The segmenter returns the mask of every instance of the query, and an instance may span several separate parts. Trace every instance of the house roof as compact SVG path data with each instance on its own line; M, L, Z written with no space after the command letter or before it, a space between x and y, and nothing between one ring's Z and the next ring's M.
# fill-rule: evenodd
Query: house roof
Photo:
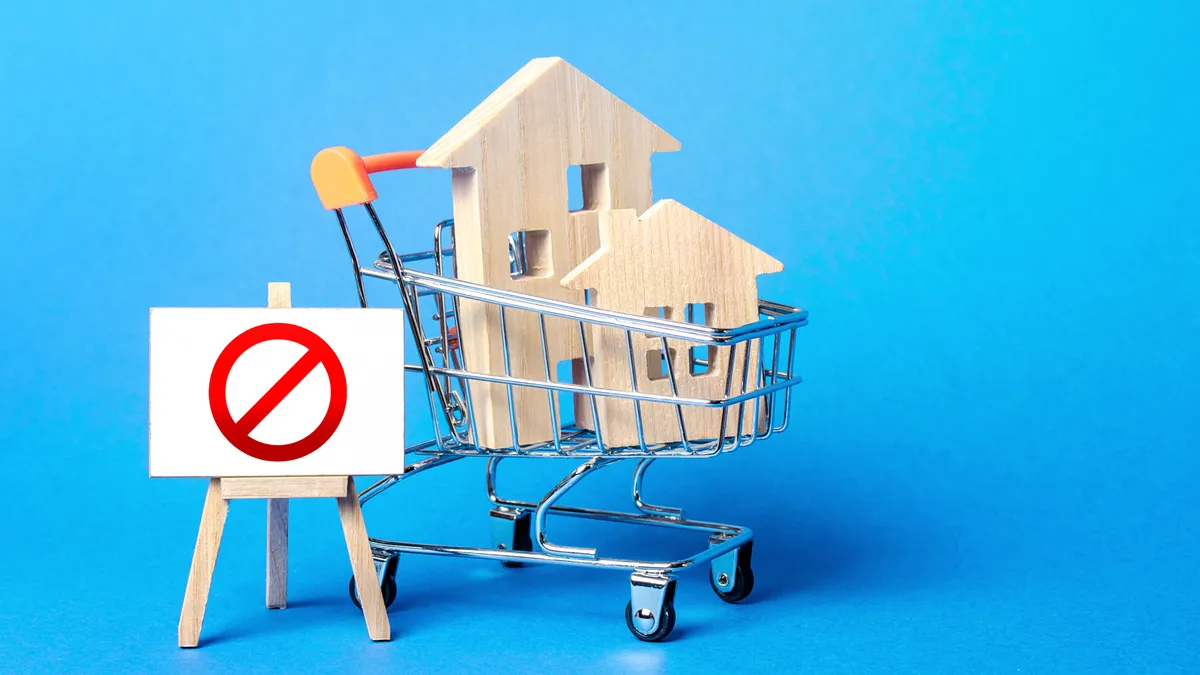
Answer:
M567 92L558 84L563 81L575 81L581 86L580 99L599 100L610 99L615 112L623 112L647 127L651 135L651 151L656 152L677 151L681 143L582 73L560 57L547 57L532 60L511 77L435 143L417 161L417 165L423 167L461 168L469 166L476 156L475 147L482 131L492 122L540 86L553 87L552 94L561 95Z
M783 264L773 257L675 200L665 199L657 202L638 218L634 210L602 212L600 223L601 248L563 277L560 283L564 288L577 289L589 288L610 267L628 264L621 256L642 255L650 265L666 250L672 253L691 253L706 254L706 250L694 248L695 244L702 242L727 248L740 248L748 264L740 268L751 270L754 276L783 271ZM661 230L674 225L686 236L686 241Z

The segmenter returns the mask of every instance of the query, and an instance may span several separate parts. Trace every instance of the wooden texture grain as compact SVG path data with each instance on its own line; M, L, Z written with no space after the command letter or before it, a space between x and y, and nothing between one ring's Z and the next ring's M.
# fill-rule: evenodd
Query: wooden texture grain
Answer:
M228 502L221 497L220 478L212 478L209 482L187 584L184 601L178 628L178 643L180 647L192 648L198 646L208 597L228 508Z
M268 308L291 308L291 290L289 282L268 282Z
M730 329L758 320L757 275L781 271L783 264L675 200L662 200L639 217L635 210L613 210L599 214L601 248L566 276L561 284L576 291L593 290L593 306L633 314L647 314L684 322L688 304L704 306L705 325ZM668 351L680 396L710 400L724 398L731 370L733 394L743 391L743 375L749 367L748 387L754 387L758 364L757 343L739 345L730 363L730 347L705 348L691 342L668 340ZM632 390L625 330L595 326L588 337L594 385L613 389ZM661 364L662 345L661 338L632 333L637 391L665 395L672 394L665 364ZM611 446L638 445L635 404L627 400L602 398L596 400L604 442ZM645 443L680 441L677 407L656 403L640 403ZM720 433L722 410L685 405L683 414L688 440L716 438ZM594 428L587 397L576 397L577 422L586 428ZM704 372L693 375L689 370L689 350L694 347L711 361ZM738 430L738 407L731 407L724 432L731 436ZM752 432L755 418L751 401L743 414L742 433Z
M287 601L288 533L289 525L289 499L267 499L267 508L266 602L266 607L273 609L286 609Z
M277 499L296 498L339 497L344 494L347 476L306 476L290 477L234 477L222 479L222 491L225 499Z
M379 582L376 575L371 548L358 496L353 478L349 478L344 494L338 500L338 510L352 566L361 606L371 639L377 641L386 641L390 639L390 625Z
M650 162L652 153L679 149L679 142L559 57L532 60L417 159L418 166L451 168L455 226L456 274L460 279L548 298L583 303L583 292L561 286L560 279L595 250L598 244L597 213L612 208L644 210L652 204ZM510 350L511 375L536 380L554 380L559 363L582 356L576 323L552 318L545 321L546 354L543 358L541 326L535 314L509 309L505 317ZM465 300L458 309L459 334L468 370L505 375L498 307ZM507 447L513 443L506 386L476 382L471 384L471 403L478 430L477 444L489 448ZM514 393L519 444L549 441L554 427L545 391L518 388ZM540 232L537 275L513 278L510 267L508 235L521 232ZM567 168L579 164L584 209L568 211Z

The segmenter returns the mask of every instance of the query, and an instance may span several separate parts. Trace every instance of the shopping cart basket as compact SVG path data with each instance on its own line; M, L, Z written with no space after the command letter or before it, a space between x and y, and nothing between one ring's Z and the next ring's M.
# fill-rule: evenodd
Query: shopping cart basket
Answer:
M749 595L754 584L751 560L753 534L745 527L687 519L682 509L651 504L643 499L643 482L648 468L658 459L711 457L751 445L787 428L791 387L801 381L793 372L796 330L808 323L805 310L759 300L760 321L729 329L620 313L483 286L454 278L454 222L447 220L435 225L432 251L398 255L372 203L377 197L367 173L414 167L419 151L360 157L344 147L321 151L337 171L314 172L314 181L326 207L336 213L352 263L360 304L367 307L364 277L381 279L397 285L416 346L418 363L406 365L407 371L423 378L435 437L404 449L416 459L400 475L386 476L360 493L363 504L417 474L468 457L486 458L486 492L494 507L490 512L493 549L372 539L371 543L385 603L395 600L399 554L406 553L485 559L516 567L528 562L630 570L631 598L625 613L627 627L639 639L658 642L671 632L675 624L674 595L677 574L699 564L709 563L711 588L725 601L737 602ZM546 526L549 515L697 531L708 535L707 548L681 560L655 561L600 556L595 549L561 545L549 540ZM505 318L524 311L536 315L541 327L541 353L519 355L545 363L545 381L511 376L509 335L502 333L505 374L471 371L458 334L458 318L464 301L497 306L503 331ZM700 345L710 363L746 363L737 378L729 367L724 396L711 401L679 395L675 369L665 361L670 395L638 391L632 344L635 335L659 339L663 351ZM591 371L585 365L583 383L554 381L546 343L546 321L551 318L575 323L583 348L583 364L590 363L588 334L595 329L623 331L628 345L629 389L602 388L591 384ZM480 447L472 404L472 387L503 386L511 404L515 391L526 387L546 392L554 437L544 442L518 444L514 416L512 444L501 448ZM497 472L502 459L531 457L573 460L581 462L536 503L502 497L497 490ZM624 460L636 460L632 483L633 513L558 505L558 501L589 474ZM602 423L588 430L571 421L557 402L561 392L590 407L595 419L597 401L606 397L629 400L637 410L638 444L615 448L605 443ZM364 205L384 249L371 267L362 266L342 208L351 205ZM647 443L641 432L641 406L668 405L677 411L679 438L673 442ZM721 416L720 431L712 438L692 438L687 432L683 410L689 407L709 408ZM519 246L513 241L512 265L521 265ZM350 597L358 602L352 577Z

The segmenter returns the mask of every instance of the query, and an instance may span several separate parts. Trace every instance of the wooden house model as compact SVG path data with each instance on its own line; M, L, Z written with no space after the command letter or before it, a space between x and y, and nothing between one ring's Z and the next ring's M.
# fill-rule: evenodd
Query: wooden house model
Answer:
M562 286L560 280L599 247L598 216L609 209L626 209L639 214L652 206L650 163L652 153L679 150L680 143L561 58L539 58L528 63L418 158L417 166L451 168L457 278L493 287L583 304L584 291ZM504 314L510 349L510 375L540 381L554 380L561 361L572 361L578 373L581 348L577 323L548 318L543 338L537 314L512 310ZM505 375L499 308L464 300L458 310L459 337L469 371ZM513 445L506 386L475 381L471 385L471 401L477 429L476 444L488 449ZM513 393L520 444L549 441L553 434L551 411L545 391L518 386ZM579 165L583 209L568 209L568 168ZM542 357L543 342L548 348L549 366Z
M610 210L599 214L601 247L561 280L564 287L577 292L590 291L590 304L605 309L731 329L759 320L757 275L782 271L782 263L673 199L660 201L640 215L633 209ZM742 343L731 360L729 347L716 347L669 340L666 354L660 338L636 332L632 336L638 392L672 395L667 359L674 371L679 396L710 400L724 398L729 380L735 395L743 390L743 372L749 366L748 387L755 388L759 364L756 344ZM593 383L604 388L632 391L626 331L597 325L589 338ZM634 404L629 400L612 397L596 397L603 440L607 446L639 445ZM641 413L645 444L680 441L677 409L674 405L642 402ZM683 405L683 414L688 440L716 438L720 434L721 410ZM575 402L577 422L585 428L594 428L588 396L579 396ZM751 400L742 416L742 433L752 433L756 418ZM725 437L738 432L738 407L732 406L726 424Z

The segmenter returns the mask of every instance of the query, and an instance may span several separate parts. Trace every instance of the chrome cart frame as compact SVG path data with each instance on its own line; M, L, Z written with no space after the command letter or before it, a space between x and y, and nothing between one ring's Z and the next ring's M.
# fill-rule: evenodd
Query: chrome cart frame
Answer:
M432 251L398 256L370 200L363 204L385 249L371 267L361 265L342 208L334 208L349 252L361 305L367 307L364 276L397 284L416 345L419 363L406 365L407 372L422 377L435 430L434 438L404 449L418 458L399 475L387 476L364 490L360 498L363 505L410 477L467 457L487 457L486 481L494 548L481 548L372 539L371 543L386 603L395 599L398 557L406 553L486 559L517 567L527 562L630 570L631 596L625 615L628 628L639 640L658 641L670 634L675 622L674 595L677 574L696 565L710 563L710 584L721 599L737 603L753 589L751 562L753 535L749 528L687 519L682 509L651 504L643 499L643 483L648 468L659 458L704 458L743 448L787 428L791 388L801 380L793 373L796 329L807 325L806 311L760 300L760 320L742 327L725 329L620 313L481 286L453 277L453 221L437 223ZM555 544L547 535L547 517L561 516L702 532L708 535L706 549L682 559L662 562L601 556L595 549ZM638 392L632 337L640 332L660 339L665 354L672 344L683 346L704 345L707 359L728 358L724 397L712 401L680 396L672 361L664 361L672 395ZM512 419L512 444L498 450L480 447L471 442L477 437L470 387L494 382L507 388L510 406L517 387L544 390L549 398L553 438L546 442L522 445L517 442L515 415ZM611 447L604 442L602 424L594 432L560 420L556 404L559 391L587 397L596 421L597 400L608 396L634 401L640 443L634 447ZM462 300L498 305L506 375L470 371L456 327ZM584 460L536 503L502 497L497 490L498 465L510 456ZM624 460L636 460L632 483L633 512L558 506L557 502L588 475ZM625 331L631 389L608 389L592 386L588 342L592 325ZM532 312L539 316L546 381L512 377L505 319L513 312ZM546 316L576 322L583 347L585 383L553 381L546 342ZM642 404L670 404L677 412L679 441L648 445L641 429ZM721 410L720 432L713 438L691 438L683 422L685 405ZM519 241L510 241L511 264L518 270L523 263ZM751 368L751 348L757 348L757 367ZM415 270L417 264L432 265L432 272ZM733 376L737 362L743 364L739 378ZM743 425L747 415L760 423ZM350 595L358 603L352 577Z

